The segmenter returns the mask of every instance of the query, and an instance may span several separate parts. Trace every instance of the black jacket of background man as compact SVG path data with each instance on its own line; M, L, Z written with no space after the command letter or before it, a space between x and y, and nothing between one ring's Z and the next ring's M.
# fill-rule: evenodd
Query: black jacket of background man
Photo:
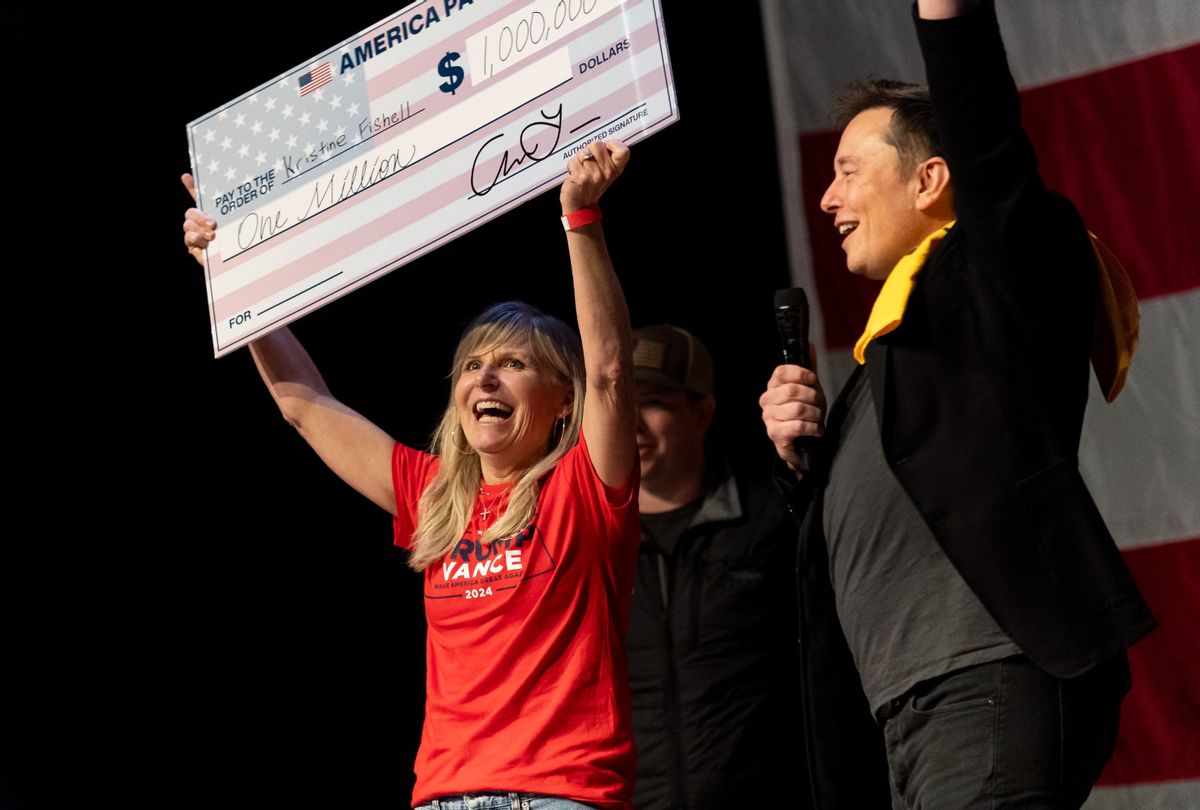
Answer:
M807 786L795 780L804 774L797 695L798 650L796 645L795 526L772 482L732 476L726 469L670 553L665 553L644 533L636 570L628 643L633 722L638 758L635 804L641 810L721 808L741 805L755 796L776 796L796 807L806 807Z

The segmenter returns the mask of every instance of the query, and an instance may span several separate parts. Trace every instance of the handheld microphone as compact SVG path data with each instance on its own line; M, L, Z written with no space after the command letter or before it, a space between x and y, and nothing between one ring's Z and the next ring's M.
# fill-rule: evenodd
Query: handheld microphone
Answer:
M776 321L782 345L784 364L795 364L807 368L809 361L808 335L809 327L809 312L806 294L801 287L776 290L774 300Z
M808 333L809 329L809 313L807 297L803 289L798 287L777 290L774 299L776 321L782 345L783 363L799 365L805 368L810 368ZM814 439L810 437L803 437L795 440L793 448L800 461L795 465L797 471L802 473L810 471L810 452Z

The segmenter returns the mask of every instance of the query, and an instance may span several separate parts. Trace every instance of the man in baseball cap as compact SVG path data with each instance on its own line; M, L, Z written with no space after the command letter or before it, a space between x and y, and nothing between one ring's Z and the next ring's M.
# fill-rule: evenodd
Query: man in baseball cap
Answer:
M806 788L794 781L802 759L798 734L777 735L793 715L796 667L795 529L779 495L768 478L739 475L718 454L705 452L715 411L713 363L707 349L690 331L661 323L634 330L633 359L638 398L637 442L641 469L639 500L643 528L631 609L628 650L638 764L635 803L639 810L723 808L754 794L807 796Z
M641 465L640 506L643 514L662 513L693 502L703 494L705 482L705 439L717 406L713 395L713 365L707 349L690 332L672 325L660 324L637 329L634 334L634 374L639 400L638 448Z

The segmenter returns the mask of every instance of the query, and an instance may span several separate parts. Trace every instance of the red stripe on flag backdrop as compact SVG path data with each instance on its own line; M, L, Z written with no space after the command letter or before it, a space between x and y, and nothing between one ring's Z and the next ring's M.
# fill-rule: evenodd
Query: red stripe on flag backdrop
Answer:
M1200 46L1191 46L1021 92L1023 122L1035 145L1046 184L1074 201L1089 228L1112 248L1128 270L1140 300L1200 287L1200 229L1196 225L1200 202L1200 95ZM835 131L801 134L802 195L811 244L815 285L824 317L826 346L831 349L852 347L868 315L879 285L849 274L831 216L820 211L819 201L830 180L839 136Z
M1041 172L1047 186L1064 194L1075 203L1089 229L1109 245L1127 269L1140 300L1200 288L1200 44L1022 92L1022 120L1037 150Z
M1200 593L1200 538L1126 550L1122 556L1161 626L1129 651L1133 687L1124 702L1116 749L1098 785L1116 785L1200 778L1200 631L1198 627L1197 597Z

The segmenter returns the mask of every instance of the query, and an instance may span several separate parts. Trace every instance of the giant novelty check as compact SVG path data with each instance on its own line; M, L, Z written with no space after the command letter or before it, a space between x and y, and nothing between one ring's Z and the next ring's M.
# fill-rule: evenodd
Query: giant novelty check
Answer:
M226 353L401 266L561 182L567 160L590 142L615 137L632 143L678 119L659 0L423 0L188 125L188 134L201 208L218 222L217 238L207 251L207 281L215 355Z

